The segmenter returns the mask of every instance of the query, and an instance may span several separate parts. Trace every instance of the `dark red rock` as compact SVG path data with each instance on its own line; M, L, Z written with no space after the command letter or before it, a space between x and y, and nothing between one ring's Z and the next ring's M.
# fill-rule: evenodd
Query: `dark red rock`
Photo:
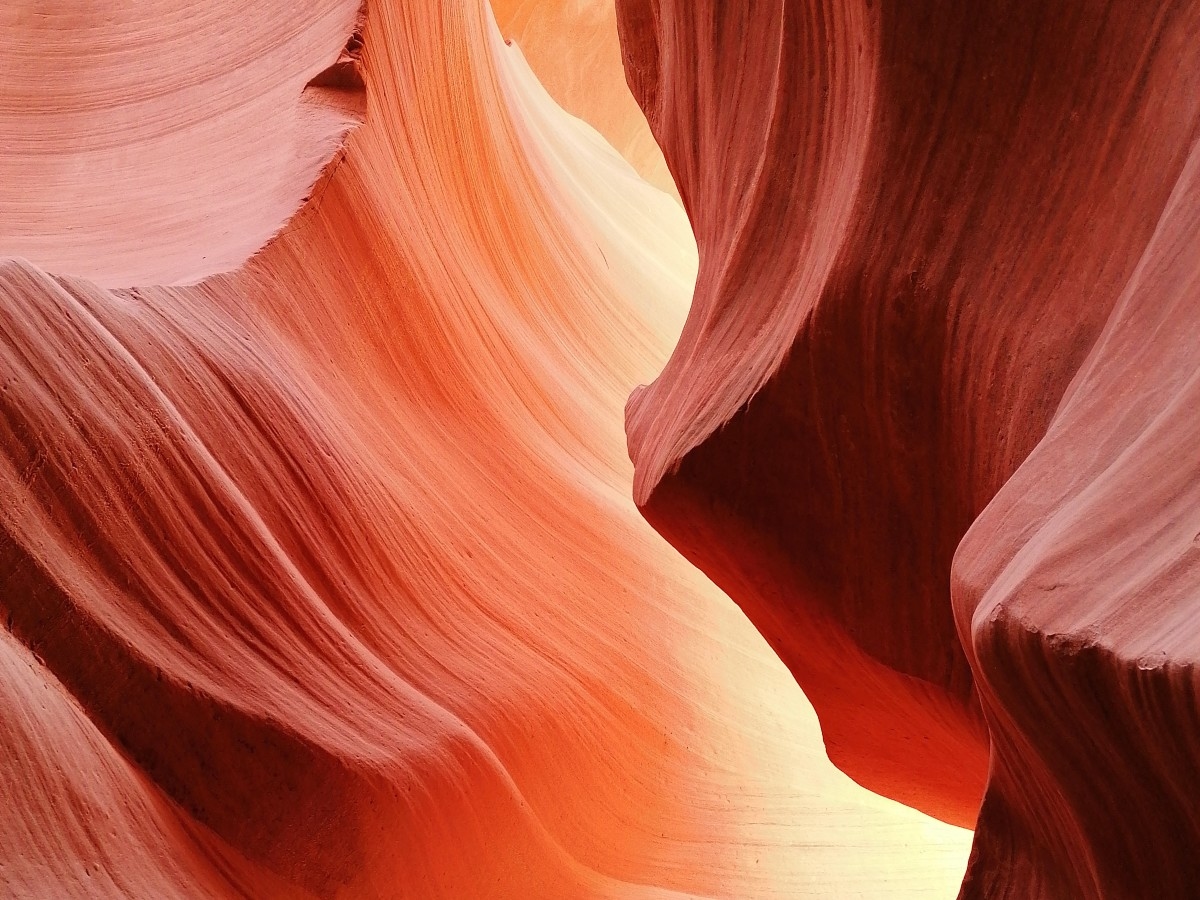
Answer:
M991 527L993 497L1015 496L1017 470L1045 438L1065 392L1084 364L1117 372L1094 415L1116 415L1122 380L1142 370L1136 344L1096 343L1135 274L1172 254L1182 267L1195 220L1166 225L1165 210L1200 128L1200 8L1188 3L749 2L618 0L628 81L648 114L696 230L702 263L692 311L679 345L659 379L630 398L626 421L638 503L652 523L737 600L789 666L819 711L831 759L860 783L954 823L973 824L993 753L995 761L968 890L969 896L1184 896L1183 847L1197 847L1196 827L1181 813L1153 832L1159 848L1132 862L1144 840L1102 840L1101 801L1072 798L1090 788L1115 814L1126 804L1156 804L1141 776L1164 765L1174 791L1196 786L1189 767L1155 760L1163 752L1101 716L1120 679L1132 678L1194 736L1194 695L1187 679L1157 682L1119 653L1109 660L1056 640L1040 618L1025 632L1002 617L980 633L970 610L998 574L1000 562L1017 551L1028 523ZM1076 758L1045 774L1028 743L1061 741L1070 733L1107 758L1106 786L1064 785ZM1190 377L1200 346L1190 329L1150 386ZM1092 451L1086 441L1040 471L1051 484L1073 483ZM1016 808L1010 785L1030 779L1065 798L1058 815L1047 817L1045 797ZM970 554L970 590L951 605L952 558L971 524ZM1150 880L1166 868L1143 894L1112 874L1122 867ZM1199 301L1194 286L1176 301L1181 329ZM1174 634L1175 624L1150 616L1141 635ZM1026 654L1048 654L1045 671L1018 673ZM1120 544L1131 524L1092 537ZM1023 872L1006 872L1005 853L1026 859ZM1108 514L1119 521L1125 500L1114 494ZM1142 304L1151 309L1165 288L1155 284ZM1000 715L1018 717L991 742ZM989 649L964 652L959 634ZM979 674L1006 687L979 691ZM1076 692L1099 697L1090 714ZM1190 193L1172 208L1194 209Z

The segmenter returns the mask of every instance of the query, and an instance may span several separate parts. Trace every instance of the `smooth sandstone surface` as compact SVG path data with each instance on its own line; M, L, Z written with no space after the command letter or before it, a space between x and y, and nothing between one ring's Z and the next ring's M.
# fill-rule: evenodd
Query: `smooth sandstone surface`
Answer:
M615 0L495 0L491 3L502 35L521 49L542 85L566 111L583 119L601 132L611 145L621 153L648 182L677 197L677 191L661 151L649 129L646 119L626 84L616 26Z
M651 522L734 598L787 664L815 706L832 760L860 783L953 823L978 826L963 898L1182 898L1194 896L1200 823L1197 819L1196 546L1196 371L1200 357L1197 138L1200 133L1200 10L1192 3L1019 3L617 0L628 79L665 153L696 234L700 263L694 302L678 346L656 381L631 396L626 415L637 502Z
M646 182L591 128L556 107L482 2L374 0L356 33L357 9L307 4L211 5L213 21L189 22L178 4L32 4L5 10L3 41L32 59L48 28L64 63L53 80L7 78L1 112L23 140L0 152L4 174L0 277L0 585L0 893L20 897L401 897L405 898L952 897L962 876L971 835L863 790L829 764L812 711L790 675L740 610L642 521L634 505L620 411L631 388L654 377L679 335L696 272L696 248L678 203ZM8 175L29 186L18 204Z
M0 145L0 245L4 254L25 257L50 270L85 276L104 286L191 282L238 266L286 223L361 112L361 93L341 90L331 78L359 14L359 0L315 0L303 8L260 0L217 0L200 4L179 0L6 0L0 12L0 112L5 136Z
M1200 877L1200 829L1194 803L1200 779L1196 588L1200 575L1200 513L1197 506L1200 416L1200 146L1194 146L1160 219L1102 334L1061 403L1042 441L968 532L955 556L953 589L955 617L967 643L994 738L993 772L981 814L973 861L963 896L1190 897Z

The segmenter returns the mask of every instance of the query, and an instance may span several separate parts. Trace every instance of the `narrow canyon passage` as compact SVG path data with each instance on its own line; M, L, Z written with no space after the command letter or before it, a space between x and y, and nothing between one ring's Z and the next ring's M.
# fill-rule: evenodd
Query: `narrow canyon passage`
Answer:
M1200 716L1196 672L1199 575L1195 382L1200 361L1200 6L1187 2L792 2L617 0L626 72L674 175L701 249L695 296L679 342L659 378L632 396L626 413L636 501L651 523L737 601L793 673L818 712L829 757L859 783L951 823L976 826L962 898L1195 898L1200 870Z
M1199 720L1196 699L1197 365L1200 355L1200 9L1190 2L902 4L855 0L138 0L16 0L0 14L0 654L0 896L624 900L798 898L1188 899L1196 881Z
M200 24L182 3L5 12L2 42L30 68L2 84L22 142L2 151L0 170L34 188L5 200L0 277L0 494L5 768L0 773L0 893L14 896L485 897L953 897L971 836L862 789L828 763L814 715L793 679L736 607L646 524L634 507L621 410L631 389L655 378L680 333L696 272L696 244L651 143L620 75L613 8L603 6L595 51L610 61L599 90L624 99L601 129L624 128L633 169L592 126L563 112L537 79L538 41L502 33L486 3L377 2L357 21L354 3L216 5ZM38 47L73 48L83 59L64 67Z

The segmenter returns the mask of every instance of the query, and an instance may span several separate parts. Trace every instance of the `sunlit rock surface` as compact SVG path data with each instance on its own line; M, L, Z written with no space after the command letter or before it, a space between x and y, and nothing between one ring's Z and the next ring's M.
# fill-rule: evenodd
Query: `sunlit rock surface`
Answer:
M768 898L953 897L966 864L970 835L866 791L829 764L812 711L791 676L739 610L637 515L621 421L626 395L662 368L687 314L697 249L678 203L643 180L591 127L563 112L540 87L517 41L509 47L482 1L374 0L363 21L349 4L63 3L9 5L0 16L4 143L0 156L0 398L0 895L26 897Z
M501 34L521 49L544 88L566 111L583 119L600 131L609 142L647 181L675 195L675 187L662 153L626 83L616 31L616 12L614 0L491 0Z
M656 381L632 395L626 414L637 501L654 526L730 593L788 665L818 711L831 759L860 783L952 823L978 826L964 898L1194 897L1200 844L1200 710L1195 672L1200 589L1196 385L1200 349L1199 6L1187 3L1023 3L617 0L628 79L660 142L695 230L700 260L695 298L678 346Z

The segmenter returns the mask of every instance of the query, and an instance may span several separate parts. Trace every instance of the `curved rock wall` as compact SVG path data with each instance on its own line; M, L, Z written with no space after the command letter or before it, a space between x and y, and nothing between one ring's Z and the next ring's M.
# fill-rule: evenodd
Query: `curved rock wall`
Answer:
M661 368L681 328L696 268L695 246L677 203L642 180L593 130L556 108L480 2L377 0L356 35L354 9L342 9L319 42L290 46L271 109L262 109L252 66L226 82L224 53L268 15L282 34L308 33L312 4L222 6L222 24L174 39L208 66L191 93L162 100L179 122L224 135L202 161L253 192L284 182L291 204L312 195L275 240L246 260L276 225L260 200L194 177L190 155L161 164L131 144L126 158L157 196L178 204L178 232L114 199L124 168L73 169L70 199L52 189L53 154L35 155L15 169L49 210L7 222L0 276L0 748L0 894L24 897L236 897L571 898L952 896L965 866L969 835L864 791L828 764L813 714L788 673L733 605L642 521L634 506L620 413L629 390ZM137 84L93 111L97 130L111 135L176 67L166 45L133 75L80 38L74 51ZM61 3L58 46L109 27L99 5ZM299 132L301 157L330 161L319 181L256 153ZM69 204L125 217L119 230L72 241ZM171 4L139 4L139 34L163 34ZM315 89L342 118L312 120L300 101ZM222 120L207 90L279 140L265 142L241 119ZM33 6L6 20L5 41L25 41ZM220 262L201 262L214 242L226 247ZM364 125L336 145L352 116Z
M1190 897L1200 830L1186 800L1200 787L1195 764L1196 703L1191 644L1196 466L1190 393L1199 354L1195 158L1200 122L1200 10L1188 3L876 3L860 0L767 3L618 0L628 78L663 148L696 232L701 262L693 307L673 356L654 383L632 394L626 416L637 501L650 521L738 602L787 664L817 709L831 759L860 783L956 824L979 823L965 897Z

